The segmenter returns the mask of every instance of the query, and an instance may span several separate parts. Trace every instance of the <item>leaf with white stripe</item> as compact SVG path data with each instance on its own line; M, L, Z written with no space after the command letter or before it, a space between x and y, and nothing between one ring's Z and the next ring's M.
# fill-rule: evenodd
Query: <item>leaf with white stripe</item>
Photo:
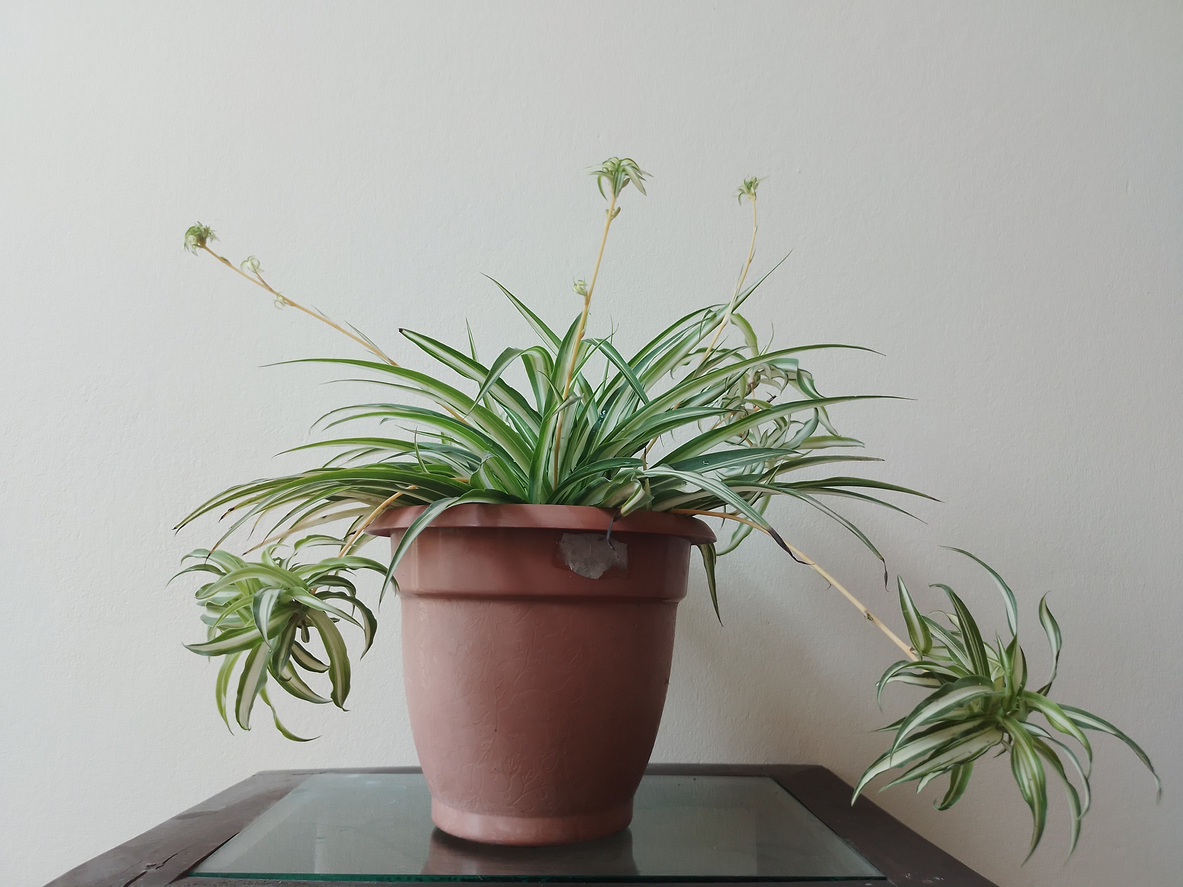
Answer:
M265 683L267 675L267 662L269 649L265 643L261 643L248 654L241 673L237 693L235 711L236 720L244 730L249 730L250 715L256 698Z

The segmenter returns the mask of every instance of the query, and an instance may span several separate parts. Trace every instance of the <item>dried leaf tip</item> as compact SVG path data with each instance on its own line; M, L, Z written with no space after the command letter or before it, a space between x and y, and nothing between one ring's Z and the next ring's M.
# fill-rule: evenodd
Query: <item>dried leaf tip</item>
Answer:
M217 238L215 234L209 226L198 223L188 228L185 234L184 247L190 252L196 254L197 250L206 246L207 241L216 240Z

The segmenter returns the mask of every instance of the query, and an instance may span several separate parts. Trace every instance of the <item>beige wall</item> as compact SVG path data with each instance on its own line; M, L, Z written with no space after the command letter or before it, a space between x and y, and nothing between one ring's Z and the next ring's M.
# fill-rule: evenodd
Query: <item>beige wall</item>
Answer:
M486 355L529 335L480 273L496 276L552 319L574 314L571 278L589 274L602 211L583 167L628 153L654 174L647 199L629 194L605 259L592 324L634 345L673 311L725 298L746 248L746 216L732 195L745 174L765 175L757 271L793 250L749 314L785 342L850 341L887 356L822 355L809 362L824 393L881 392L916 399L836 410L835 420L887 461L876 475L927 490L945 502L918 508L927 525L851 508L914 588L949 580L1001 627L995 593L940 543L968 547L995 564L1020 592L1026 644L1037 674L1048 666L1034 604L1047 591L1066 633L1061 696L1125 725L1159 764L1168 793L1155 809L1151 780L1117 743L1099 739L1094 801L1079 852L1064 866L1064 806L1056 797L1047 845L1022 869L1029 819L1003 761L982 765L964 802L945 815L902 788L877 797L889 811L1002 885L1177 884L1181 813L1180 468L1183 251L1183 12L1172 3L742 4L3 3L0 7L0 422L5 702L0 721L0 884L32 887L260 768L413 763L398 668L397 602L387 602L377 647L357 671L350 714L285 706L293 726L324 738L294 746L264 726L231 738L213 711L213 669L180 646L201 633L187 588L164 586L180 555L215 538L211 522L175 537L169 528L193 505L224 486L296 465L270 455L307 439L311 420L349 394L309 368L259 368L287 357L352 354L347 344L180 247L187 225L212 223L231 256L259 255L277 285L403 352L399 324L458 339L467 315ZM721 566L723 629L714 623L700 576L681 612L677 656L657 761L816 761L853 780L884 741L871 731L916 698L900 689L877 711L872 684L894 652L838 595L756 538ZM885 614L895 615L872 559L839 530L788 506L774 513L784 532Z

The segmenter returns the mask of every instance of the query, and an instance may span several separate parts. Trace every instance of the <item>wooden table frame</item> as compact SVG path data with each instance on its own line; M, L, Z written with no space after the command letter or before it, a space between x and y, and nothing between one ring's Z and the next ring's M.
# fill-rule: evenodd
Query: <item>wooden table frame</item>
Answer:
M325 887L326 881L218 878L186 876L197 864L306 779L316 773L419 773L418 767L331 770L262 771L50 882L46 887L286 887ZM773 779L887 877L891 887L996 887L991 883L862 797L851 807L851 788L823 767L802 765L698 765L650 764L648 775L716 775L765 776ZM834 881L773 881L764 883L791 883L801 887L833 887ZM884 880L836 882L841 884L885 887ZM349 881L355 887L378 887L390 881ZM696 887L711 887L710 882L670 880L667 884L694 883ZM591 880L581 883L564 882L564 887L584 887L598 882ZM471 887L471 882L432 881L438 885L456 884Z

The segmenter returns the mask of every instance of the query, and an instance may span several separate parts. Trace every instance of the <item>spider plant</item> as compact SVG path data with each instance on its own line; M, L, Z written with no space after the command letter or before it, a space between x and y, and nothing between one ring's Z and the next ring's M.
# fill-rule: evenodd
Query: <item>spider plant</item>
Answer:
M208 254L271 295L279 307L291 306L324 322L368 350L368 359L310 359L358 373L351 381L373 385L395 399L344 406L321 418L326 430L362 422L394 425L397 434L332 437L296 449L335 449L335 455L319 468L234 486L199 506L177 528L214 509L234 517L218 545L240 527L273 518L265 533L265 544L284 543L332 522L345 522L339 555L348 555L369 539L363 531L387 509L410 505L426 506L404 534L386 569L386 580L414 540L443 510L464 503L527 503L595 506L622 516L641 509L716 518L736 527L724 545L700 545L713 605L718 613L715 559L734 550L754 528L764 532L798 560L831 577L776 531L764 515L772 497L786 497L816 509L848 530L882 562L870 538L825 501L841 497L906 511L880 497L882 493L925 495L884 481L848 475L816 477L806 469L879 460L849 452L862 442L839 434L828 415L834 405L880 397L876 395L822 396L801 357L819 349L871 350L830 343L778 348L761 342L741 310L767 277L747 283L756 248L758 178L746 178L736 194L752 211L752 240L730 299L681 316L627 359L608 337L587 336L587 322L609 231L621 212L620 197L630 185L643 195L646 173L631 159L612 158L591 172L608 204L591 282L574 282L583 310L564 328L553 328L500 283L492 281L534 332L536 344L505 349L486 365L479 360L470 336L468 353L418 331L399 329L406 342L440 365L434 373L411 369L392 359L372 339L284 296L267 282L254 256L237 266L213 250L214 232L199 223L186 232L187 249ZM902 649L908 647L843 588L843 593ZM518 385L508 379L511 367L521 372Z
M1061 631L1044 597L1039 603L1039 618L1052 654L1052 670L1045 684L1029 690L1026 657L1018 641L1017 603L1013 592L995 570L967 551L952 549L974 560L988 573L1003 600L1011 640L985 643L978 625L965 603L947 584L933 584L947 595L952 611L943 614L948 626L919 612L902 578L897 577L899 600L913 650L909 657L888 667L878 682L877 700L888 684L900 682L934 689L909 714L882 729L896 731L891 747L868 767L856 785L852 803L873 779L891 770L904 771L883 788L916 781L918 792L941 775L949 776L947 791L934 806L941 810L950 808L966 792L976 761L995 748L1009 757L1012 774L1033 817L1033 830L1027 858L1036 850L1044 831L1048 806L1046 765L1063 786L1071 818L1069 854L1076 848L1082 818L1090 806L1091 745L1084 730L1111 734L1126 744L1153 774L1161 798L1161 783L1146 753L1118 728L1094 714L1049 698L1062 647ZM1066 773L1065 759L1079 779L1079 791ZM1075 741L1083 756L1055 734ZM1031 716L1042 716L1045 726L1030 720Z
M1013 642L993 649L982 644L974 622L955 595L951 629L918 615L901 581L900 600L912 643L903 641L827 571L777 532L765 515L772 498L783 497L814 509L850 532L883 564L882 554L857 526L833 507L834 498L875 504L909 514L882 494L925 495L884 481L817 470L878 460L851 452L862 443L836 431L830 409L879 395L824 396L801 361L813 351L854 346L813 344L779 348L760 340L745 314L749 301L771 272L749 283L756 243L758 178L746 178L735 195L751 209L751 242L730 297L680 317L627 357L609 337L588 335L588 320L606 244L628 186L643 195L648 175L631 159L612 158L591 172L607 205L591 278L573 285L581 310L563 326L552 327L503 285L492 282L534 333L534 344L506 348L486 364L469 334L467 347L454 347L422 332L400 328L403 353L419 352L437 365L427 373L390 358L370 337L284 295L269 284L254 256L237 265L213 250L214 231L200 223L187 230L184 244L193 254L205 253L271 295L278 307L292 307L325 323L365 349L367 357L309 360L348 373L348 381L377 388L375 398L334 410L319 420L330 437L294 449L333 453L319 468L234 486L205 502L182 520L177 529L214 510L231 520L213 549L194 550L187 570L216 577L197 591L209 637L188 647L200 655L223 658L216 682L217 706L227 724L234 670L239 669L232 708L238 725L247 730L256 697L269 706L268 681L302 700L344 706L349 690L350 656L337 625L350 622L361 630L368 651L377 627L376 615L360 600L351 575L361 570L383 574L383 593L401 559L420 533L448 508L467 503L592 505L620 517L642 509L716 519L733 529L724 543L699 545L715 614L719 614L715 564L757 529L839 591L908 658L888 670L879 687L901 680L935 688L931 697L897 725L897 739L857 786L894 767L910 766L900 781L952 777L944 807L961 797L976 758L998 743L1010 751L1020 787L1037 818L1037 844L1046 806L1039 760L1056 740L1026 718L1035 711L1079 742L1081 728L1105 730L1124 740L1150 763L1125 735L1095 716L1050 702L1045 693L1026 690L1022 651L1014 638L1014 597L1006 590ZM381 563L355 554L371 537L364 532L384 511L422 505L389 559ZM221 550L228 537L245 525L262 536L252 562ZM303 679L327 672L331 688L326 698ZM327 559L308 559L304 552L328 544L336 549ZM1087 769L1083 777L1085 802L1073 807L1075 825L1087 804ZM1042 606L1045 629L1056 623Z

